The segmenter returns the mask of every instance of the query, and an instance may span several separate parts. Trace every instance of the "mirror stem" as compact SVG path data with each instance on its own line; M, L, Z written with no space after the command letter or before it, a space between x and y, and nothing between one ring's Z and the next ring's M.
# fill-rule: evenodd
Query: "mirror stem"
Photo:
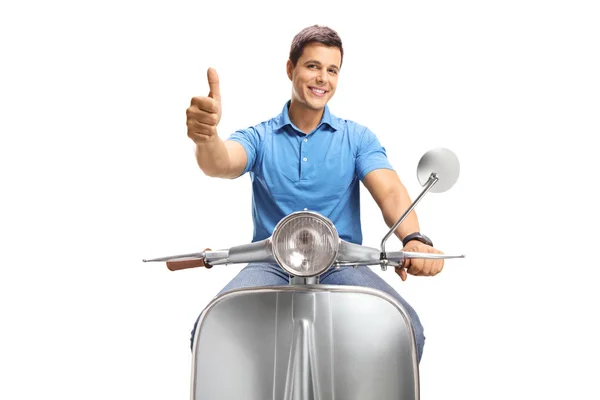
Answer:
M383 239L381 243L381 259L383 260L386 258L385 245L386 242L396 229L404 220L410 213L420 201L424 196L433 186L439 179L435 172L430 175L428 180L425 185L424 189L419 196L415 199L411 205L389 231Z

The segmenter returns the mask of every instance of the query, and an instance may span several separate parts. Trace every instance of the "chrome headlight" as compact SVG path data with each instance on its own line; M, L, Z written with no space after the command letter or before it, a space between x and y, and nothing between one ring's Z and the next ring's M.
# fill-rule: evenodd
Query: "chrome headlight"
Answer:
M291 275L302 277L310 277L318 275L326 271L335 261L338 255L339 243L339 236L333 223L328 219L315 212L301 211L289 215L281 220L275 228L272 237L273 253L276 261Z

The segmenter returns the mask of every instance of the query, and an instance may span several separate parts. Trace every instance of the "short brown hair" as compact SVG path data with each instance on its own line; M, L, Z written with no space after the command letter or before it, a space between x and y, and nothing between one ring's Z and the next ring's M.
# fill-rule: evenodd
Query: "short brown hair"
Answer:
M325 46L336 47L340 50L341 56L341 63L343 60L343 51L342 42L337 32L330 28L325 26L314 25L309 27L305 28L296 35L293 40L291 46L289 58L293 66L295 67L299 58L302 55L304 48L307 44L316 42L325 45Z

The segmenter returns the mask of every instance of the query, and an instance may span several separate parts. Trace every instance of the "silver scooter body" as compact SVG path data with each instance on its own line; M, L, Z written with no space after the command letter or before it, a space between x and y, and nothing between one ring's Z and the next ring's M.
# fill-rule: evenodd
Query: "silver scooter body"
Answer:
M327 285L292 285L234 290L215 298L204 311L197 328L193 347L192 400L232 399L261 400L318 400L419 399L419 387L416 344L410 319L404 308L392 297L381 291L362 287Z
M417 179L425 188L388 232L377 249L346 242L340 239L332 222L317 213L305 211L288 215L276 226L272 238L223 250L201 252L152 259L143 261L166 261L168 269L175 270L203 266L256 262L277 262L290 276L290 285L247 288L229 291L215 298L204 310L198 322L194 339L191 398L197 400L352 400L384 399L419 400L419 375L415 336L409 315L399 302L383 291L362 287L318 284L318 277L328 268L349 268L361 265L379 265L384 272L388 267L401 268L407 258L451 259L465 256L397 251L388 252L385 248L386 241L427 192L442 192L449 189L458 179L459 163L453 152L439 147L424 154L417 168ZM308 273L304 266L321 263L324 268ZM290 251L302 253L300 258L289 258ZM320 250L311 252L310 246L317 246Z

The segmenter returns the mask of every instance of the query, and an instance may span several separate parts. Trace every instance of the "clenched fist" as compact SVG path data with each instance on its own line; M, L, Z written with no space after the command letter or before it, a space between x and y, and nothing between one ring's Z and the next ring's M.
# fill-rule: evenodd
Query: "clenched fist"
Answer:
M194 141L197 145L208 142L217 136L217 126L220 120L222 111L219 78L215 69L209 68L207 72L207 77L210 91L207 97L194 97L192 98L190 107L186 110L187 120L188 137Z
M432 276L436 275L442 271L444 264L444 259L406 259L401 268L396 268L395 272L401 277L402 281L406 281L407 277L407 273L416 276ZM412 240L401 250L408 252L439 254L443 254L444 253L432 247L418 241Z

